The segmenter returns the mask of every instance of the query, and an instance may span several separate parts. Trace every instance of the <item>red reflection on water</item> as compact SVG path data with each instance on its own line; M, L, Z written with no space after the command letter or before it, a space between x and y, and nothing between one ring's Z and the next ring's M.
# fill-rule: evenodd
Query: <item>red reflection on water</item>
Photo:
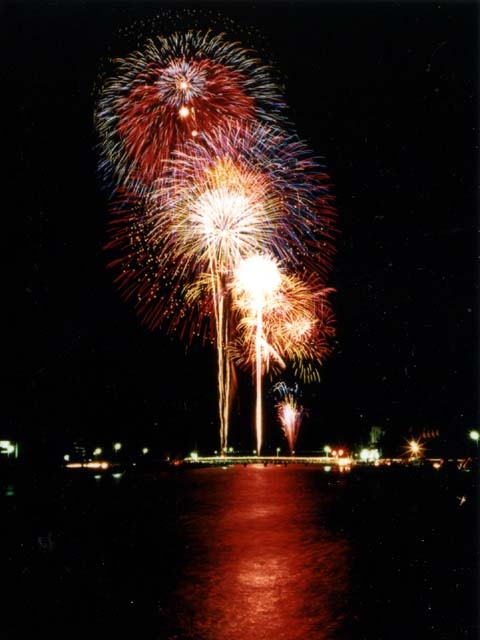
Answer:
M341 622L342 611L348 587L348 545L342 537L327 530L324 519L329 497L313 480L323 471L298 468L249 466L195 471L197 484L193 504L183 523L189 532L187 536L188 556L180 575L174 604L181 633L199 640L220 640L232 638L270 640L333 640Z

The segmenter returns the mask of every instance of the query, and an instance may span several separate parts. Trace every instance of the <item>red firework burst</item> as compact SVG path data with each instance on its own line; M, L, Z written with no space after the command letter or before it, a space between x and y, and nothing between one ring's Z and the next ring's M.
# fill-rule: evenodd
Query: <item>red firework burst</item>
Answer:
M165 162L174 150L193 138L231 120L249 121L259 119L267 122L281 120L283 104L275 87L270 79L268 68L260 64L250 51L242 49L238 44L226 42L223 35L214 36L209 32L186 32L149 40L143 51L134 52L124 60L117 61L115 72L103 85L95 114L95 121L99 135L102 171L118 185L127 182L142 190L162 174Z

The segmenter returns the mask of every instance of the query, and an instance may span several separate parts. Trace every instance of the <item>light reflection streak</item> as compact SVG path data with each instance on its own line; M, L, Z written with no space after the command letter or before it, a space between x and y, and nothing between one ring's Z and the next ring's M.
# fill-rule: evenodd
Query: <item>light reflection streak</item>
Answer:
M253 465L245 469L241 468L198 470L198 508L189 514L187 523L190 534L187 540L189 559L179 578L179 589L174 595L173 607L177 610L179 630L191 637L213 640L240 638L264 640L333 640L340 637L343 613L342 608L349 586L349 545L344 537L321 524L328 509L328 498L314 487L320 470L299 470ZM215 493L202 498L202 475L218 474Z

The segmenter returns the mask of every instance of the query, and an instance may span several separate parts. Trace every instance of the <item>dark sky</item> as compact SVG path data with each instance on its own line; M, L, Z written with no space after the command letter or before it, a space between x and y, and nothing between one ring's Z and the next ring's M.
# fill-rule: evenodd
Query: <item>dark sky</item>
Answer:
M321 384L303 388L309 418L305 420L299 445L316 448L328 440L352 442L365 436L372 425L381 425L394 440L434 428L462 442L468 429L478 424L478 264L477 260L478 168L478 4L456 3L230 3L194 6L200 16L219 15L215 23L228 23L229 33L247 34L275 64L297 132L326 163L333 182L341 234L330 284L337 289L334 299L338 328L337 350L324 367ZM96 81L105 55L124 55L138 46L135 35L168 31L178 4L128 2L29 2L6 0L1 9L3 184L3 375L1 413L2 435L47 442L84 435L108 441L115 437L160 441L169 450L218 447L214 356L208 349L184 344L143 328L130 306L121 300L105 262L106 197L98 178L93 117ZM249 448L252 442L250 380L246 379L234 411L233 443ZM272 445L279 439L279 427L271 422L266 435Z

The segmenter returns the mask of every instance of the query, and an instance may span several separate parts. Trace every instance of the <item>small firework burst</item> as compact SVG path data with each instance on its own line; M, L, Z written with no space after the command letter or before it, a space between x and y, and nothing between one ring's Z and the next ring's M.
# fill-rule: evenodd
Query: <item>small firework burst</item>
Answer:
M274 391L279 393L280 399L275 406L277 413L277 417L289 446L290 454L294 453L299 432L303 419L307 413L306 409L299 403L299 393L298 384L293 387L289 387L283 382L275 384Z

